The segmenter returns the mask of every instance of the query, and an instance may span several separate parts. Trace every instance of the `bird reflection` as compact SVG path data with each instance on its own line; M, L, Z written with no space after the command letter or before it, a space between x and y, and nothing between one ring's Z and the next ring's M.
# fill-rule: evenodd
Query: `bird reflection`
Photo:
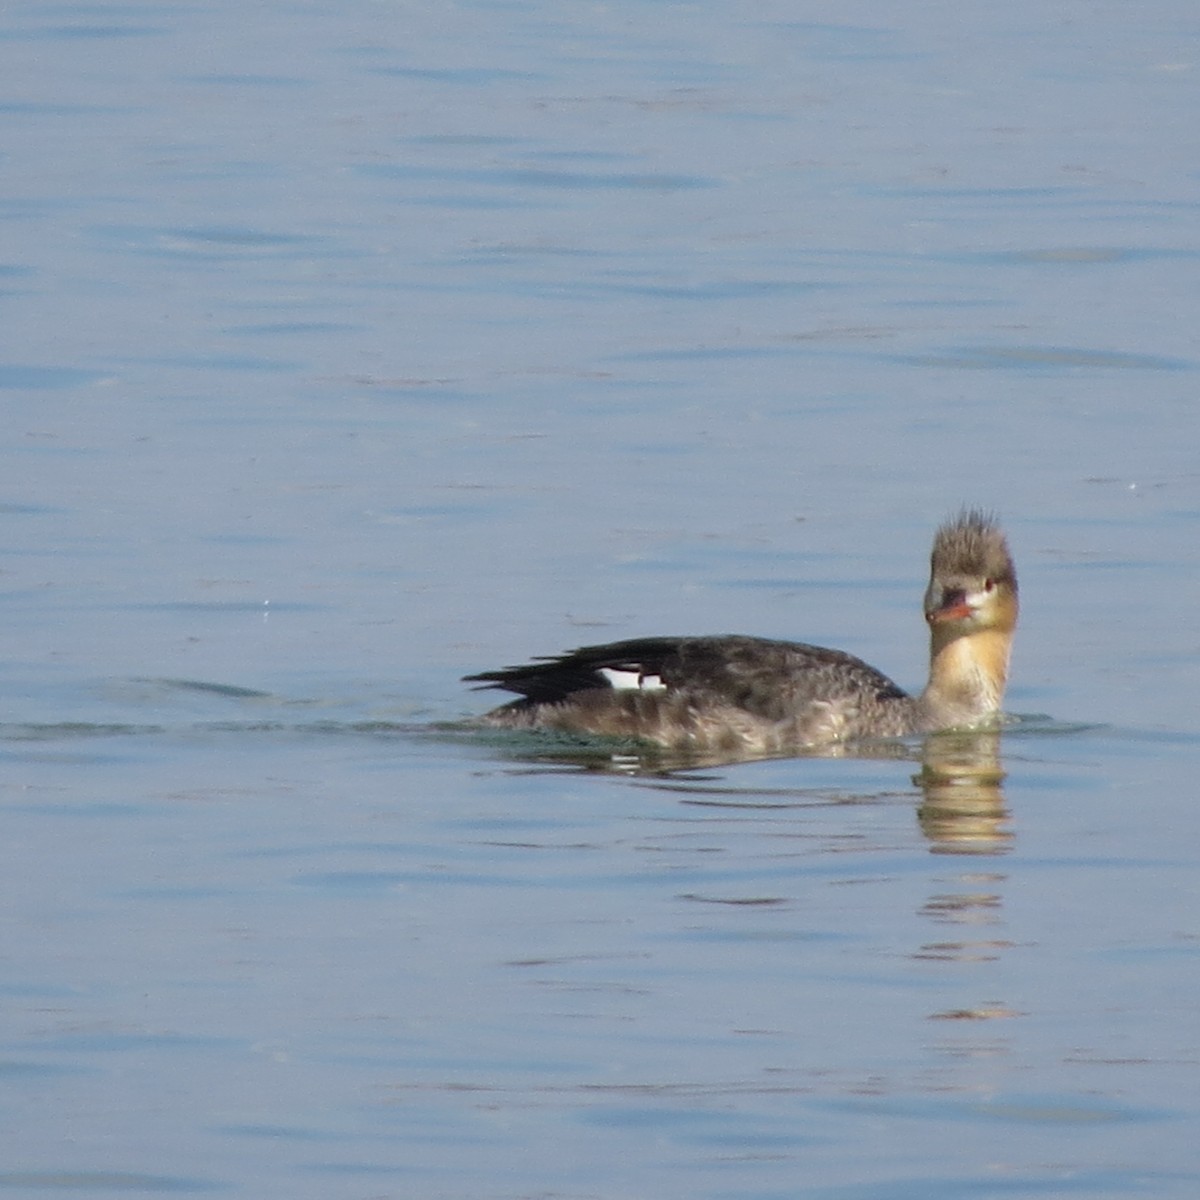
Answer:
M924 794L918 809L918 822L934 853L992 855L1005 853L1011 848L1012 834L1006 824L1009 814L1005 806L1002 786L1005 775L1000 760L1000 734L995 731L979 732L947 732L928 736L922 749L922 770L913 778Z
M919 743L895 740L824 747L818 756L875 759L920 764L911 781L920 791L916 823L931 855L967 857L958 870L938 871L932 891L918 913L928 925L922 943L909 952L912 959L930 964L973 964L983 968L1001 959L1015 944L1007 935L1003 901L1007 875L981 861L1006 855L1014 843L1004 796L1000 730L935 732ZM902 794L892 791L864 795L804 785L803 755L795 763L796 781L770 787L727 774L721 769L763 758L792 756L687 754L634 744L615 746L542 737L509 744L510 756L525 762L526 769L615 773L636 778L642 785L675 793L683 803L730 809L790 810L835 805L895 802ZM1021 1016L1019 1009L987 993L979 998L958 996L926 1013L929 1020L974 1023ZM1006 1053L1006 1043L969 1036L936 1044L941 1052L974 1056ZM761 905L783 901L754 894L720 902ZM954 983L961 987L965 978L956 973ZM706 896L688 894L688 899L712 899ZM985 970L976 983L991 978Z
M933 854L983 857L1004 855L1013 842L1002 787L1005 774L1001 764L999 732L982 732L949 732L928 736L922 747L922 768L913 780L923 791L917 819ZM936 938L920 946L913 955L915 959L980 964L997 961L1014 943L1004 935L1003 892L1006 876L1001 872L974 867L949 878L921 907L921 915L939 928ZM991 1021L1021 1015L1003 1000L991 999L930 1012L930 1019L942 1021ZM958 1053L1003 1053L1007 1043L969 1039L940 1047Z
M1012 843L1002 785L1005 776L1000 757L999 730L943 732L928 735L916 751L911 741L889 740L833 745L796 757L798 763L811 757L907 761L919 759L920 769L912 779L922 793L917 812L919 826L934 854L991 855L1007 853ZM527 737L494 741L509 756L534 768L619 774L657 782L672 790L721 795L730 806L756 807L764 789L723 780L711 771L770 758L794 757L786 755L670 751L640 743L607 744L601 741L559 735ZM799 784L795 793L810 801L813 792ZM773 797L781 799L781 792L772 788Z

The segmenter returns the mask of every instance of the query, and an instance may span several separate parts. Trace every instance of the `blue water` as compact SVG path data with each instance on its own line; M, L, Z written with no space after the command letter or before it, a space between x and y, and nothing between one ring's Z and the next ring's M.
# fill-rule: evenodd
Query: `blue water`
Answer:
M1200 229L1194 134L1200 30L1191 6L714 5L231 4L20 4L0 15L0 347L0 776L2 1192L300 1197L908 1198L1195 1196L1199 961L1195 599L1200 493L1195 278ZM920 684L925 644L918 607L931 529L963 501L1000 508L1019 562L1023 610L1008 706L1023 718L939 788L935 750L642 772L443 728L487 705L458 676L587 642L654 633L745 632L843 646L907 684Z

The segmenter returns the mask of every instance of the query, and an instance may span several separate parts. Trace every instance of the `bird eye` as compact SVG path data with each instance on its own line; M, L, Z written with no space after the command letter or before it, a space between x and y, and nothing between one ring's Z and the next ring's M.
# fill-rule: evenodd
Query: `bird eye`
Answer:
M995 580L991 578L987 578L984 582L984 588L985 592L990 593L995 589Z

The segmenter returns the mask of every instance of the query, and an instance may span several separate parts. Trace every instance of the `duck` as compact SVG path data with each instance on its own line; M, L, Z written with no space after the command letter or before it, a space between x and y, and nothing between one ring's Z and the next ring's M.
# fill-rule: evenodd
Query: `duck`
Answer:
M676 752L729 753L748 756L793 753L868 739L892 739L950 729L994 728L999 725L1019 607L1017 575L1005 535L993 513L965 508L936 529L922 611L929 630L929 673L921 692L910 694L881 672L850 653L799 642L741 635L644 637L584 647L524 664L465 676L464 681L519 696L476 719L486 728L538 731L641 743Z

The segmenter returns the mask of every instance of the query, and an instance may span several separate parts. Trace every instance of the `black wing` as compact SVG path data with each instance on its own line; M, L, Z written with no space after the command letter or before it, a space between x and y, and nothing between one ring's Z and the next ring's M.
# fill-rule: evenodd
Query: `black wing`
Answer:
M634 672L670 690L687 690L700 703L731 705L776 720L832 695L850 693L882 701L907 695L889 678L850 654L807 644L733 635L713 637L647 638L581 648L564 655L466 677L467 681L518 693L532 704L557 703L580 691L611 688L614 684L604 671Z
M549 656L531 663L467 676L463 680L520 694L533 703L556 703L575 693L593 689L611 689L612 681L603 671L626 671L659 678L669 686L675 681L670 676L677 676L682 647L687 643L703 639L673 638L643 638L596 646L583 647L559 656Z

